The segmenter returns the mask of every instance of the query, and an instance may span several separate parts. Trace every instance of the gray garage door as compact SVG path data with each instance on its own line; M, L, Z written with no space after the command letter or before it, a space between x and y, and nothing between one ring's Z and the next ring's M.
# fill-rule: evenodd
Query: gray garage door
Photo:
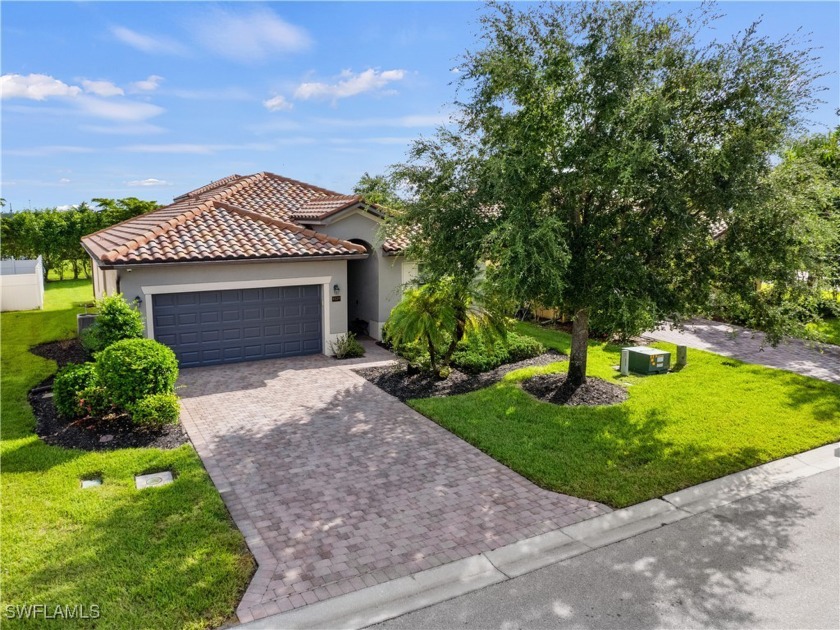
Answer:
M321 287L317 285L213 291L153 295L153 319L155 339L171 347L175 352L182 367L188 367L311 354L322 352L321 301Z

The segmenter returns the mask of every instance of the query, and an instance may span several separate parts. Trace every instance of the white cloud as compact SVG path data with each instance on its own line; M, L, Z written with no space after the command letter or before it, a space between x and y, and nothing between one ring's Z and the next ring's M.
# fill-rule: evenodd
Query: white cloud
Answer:
M201 89L176 89L167 91L167 93L179 98L191 100L237 101L242 101L257 100L246 90L239 87L234 87L220 88Z
M68 85L50 76L41 74L30 74L26 76L15 74L8 74L0 77L0 93L3 99L10 98L22 98L39 101L43 101L50 97L75 97L83 91L80 87Z
M92 153L93 149L89 147L62 145L47 145L49 146L32 147L17 149L10 149L4 150L4 155L27 157L42 157L63 154L75 154Z
M127 181L126 184L127 186L138 187L156 187L167 186L171 185L170 182L154 178L148 178L143 180L137 180Z
M163 77L156 75L150 75L147 79L134 82L129 85L129 89L134 92L149 92L157 90L163 80Z
M62 178L58 180L59 182L59 184L67 184L71 182L72 181L68 178Z
M124 95L124 90L109 81L99 80L100 81L82 80L82 86L85 92L88 93L103 97L120 96Z
M208 155L217 153L223 151L242 150L255 151L270 151L274 149L274 145L262 143L254 143L238 145L224 144L215 145L210 144L174 143L172 144L143 144L124 146L119 150L131 153L164 154L179 154Z
M263 105L270 111L290 111L293 107L292 103L288 102L284 96L280 95L277 95L269 99L263 101Z
M345 98L368 92L379 90L392 82L402 80L406 74L405 70L399 69L380 71L370 68L356 75L349 70L342 71L338 81L331 84L320 82L304 82L297 87L294 93L295 98L303 100L324 98L335 99Z
M63 205L59 205L55 207L59 211L67 211L78 208L78 204L67 204Z
M70 85L52 77L40 74L32 74L25 76L11 74L0 77L0 86L3 98L22 98L41 101L51 98L62 99L71 104L84 114L100 118L125 122L139 122L163 113L164 109L156 105L120 98L124 93L122 89L107 81L83 81L84 93L82 87ZM59 110L58 115L67 114Z
M76 103L84 113L97 117L111 120L129 122L139 122L163 113L164 109L156 105L148 103L124 100L119 101L107 100L86 96L81 96L76 99Z
M369 127L392 127L411 128L434 127L447 124L451 121L450 114L436 114L428 115L418 114L395 117L382 117L353 119L331 118L314 118L313 122L323 126L348 128Z
M234 12L217 8L194 20L190 26L190 32L202 46L221 57L240 62L254 62L267 60L278 54L298 52L310 48L311 39L306 30L283 20L270 10L265 8L256 9L246 13L238 9Z
M186 54L187 49L180 43L172 39L165 37L156 37L142 34L122 26L115 26L110 29L113 36L120 41L125 44L143 52L151 54L171 54L182 55Z
M80 125L80 130L95 133L113 135L148 135L159 134L167 130L162 127L144 122L137 123L128 123L112 125Z

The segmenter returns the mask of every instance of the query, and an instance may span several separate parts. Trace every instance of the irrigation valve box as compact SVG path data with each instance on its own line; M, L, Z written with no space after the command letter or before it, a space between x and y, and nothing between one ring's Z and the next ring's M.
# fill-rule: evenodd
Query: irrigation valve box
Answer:
M641 346L643 347L635 347L625 348L628 352L628 363L629 371L639 374L660 374L667 373L670 368L670 359L671 353L666 351L654 348Z

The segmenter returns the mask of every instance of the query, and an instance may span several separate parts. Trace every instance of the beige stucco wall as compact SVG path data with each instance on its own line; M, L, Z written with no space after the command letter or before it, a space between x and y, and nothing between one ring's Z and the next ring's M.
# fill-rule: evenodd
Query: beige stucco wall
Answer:
M406 276L403 269L404 258L400 256L385 256L381 248L381 240L378 232L380 223L374 216L361 212L355 212L327 226L316 226L317 231L345 240L357 239L365 241L374 247L371 257L374 261L367 261L368 265L375 264L375 273L368 273L370 266L363 275L367 285L356 291L350 299L359 301L359 306L350 310L358 313L360 318L369 322L369 335L375 339L381 339L381 331L393 308L401 300L403 284L414 277L409 266L405 269L410 273ZM416 275L416 265L412 270Z
M284 262L213 263L137 266L118 269L119 291L130 301L137 297L141 298L148 336L152 337L154 332L151 321L152 309L152 295L164 293L307 284L318 284L322 286L324 343L324 354L329 353L329 343L347 331L346 286L347 260ZM334 294L332 286L339 284L341 301L336 302L331 301Z

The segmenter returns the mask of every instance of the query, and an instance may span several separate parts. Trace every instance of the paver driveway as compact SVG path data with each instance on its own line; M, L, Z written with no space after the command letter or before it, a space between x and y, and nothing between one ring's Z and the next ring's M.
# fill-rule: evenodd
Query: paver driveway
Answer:
M351 372L351 364L319 356L183 370L180 380L184 425L260 566L236 613L242 622L281 612L487 551L610 511L605 506L539 488ZM367 361L392 357L375 346L369 348Z

